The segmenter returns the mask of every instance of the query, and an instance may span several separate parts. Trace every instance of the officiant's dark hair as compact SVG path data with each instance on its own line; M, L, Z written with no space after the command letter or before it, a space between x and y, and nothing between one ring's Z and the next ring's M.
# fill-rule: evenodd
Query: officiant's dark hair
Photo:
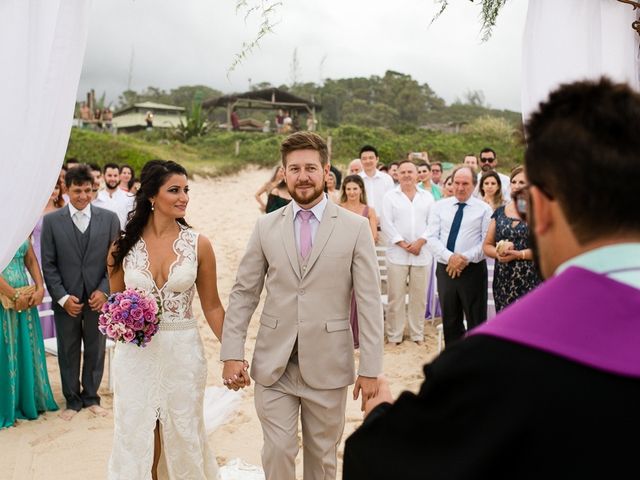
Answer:
M125 230L115 243L115 247L112 254L113 262L110 266L116 271L120 269L123 261L127 254L139 240L152 212L151 198L157 195L161 187L172 174L188 176L186 169L176 162L160 160L151 160L143 167L140 178L140 187L135 196L135 208L129 213ZM184 227L191 228L184 218L179 218L175 221Z
M637 187L640 183L640 96L625 84L615 83L604 77L596 81L584 81L563 85L551 93L547 101L540 104L539 110L532 115L526 127L527 145L525 161L529 183L536 186L547 196L558 201L578 241L582 244L592 241L604 235L636 234L640 233L640 217L632 206L637 203ZM620 179L625 181L626 187L620 188Z

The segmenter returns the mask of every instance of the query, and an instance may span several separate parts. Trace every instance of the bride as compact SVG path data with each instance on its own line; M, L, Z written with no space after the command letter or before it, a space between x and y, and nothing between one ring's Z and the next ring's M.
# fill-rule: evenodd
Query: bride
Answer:
M207 375L206 359L191 306L196 286L205 318L216 337L221 339L224 310L218 295L214 252L208 239L192 230L184 218L189 199L187 173L181 165L171 161L152 160L142 170L140 188L136 195L136 207L130 214L124 235L117 240L111 250L108 260L111 292L122 291L126 288L136 288L153 294L162 306L160 329L145 348L130 344L117 343L113 360L114 390L114 442L108 469L109 480L162 478L177 479L218 479L218 469L214 454L207 445L203 416L203 399Z

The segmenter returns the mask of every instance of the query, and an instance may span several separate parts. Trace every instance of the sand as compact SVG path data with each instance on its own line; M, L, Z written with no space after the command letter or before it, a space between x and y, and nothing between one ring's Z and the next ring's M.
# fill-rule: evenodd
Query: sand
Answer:
M110 411L107 417L97 417L85 409L68 422L59 418L56 412L48 413L33 421L20 421L13 427L0 431L0 447L2 461L0 480L25 480L30 479L67 480L106 479L106 467L111 448L113 431L112 397L107 388L107 365L101 388L102 405ZM236 175L217 179L197 178L191 181L191 197L187 218L194 228L212 240L217 260L218 286L223 303L226 307L238 265L255 222L260 213L253 193L271 176L268 170L248 169ZM215 451L220 466L235 458L240 458L249 463L259 465L262 440L260 424L254 409L252 385L244 394L239 408L228 422L209 435L209 446ZM417 391L423 379L422 366L434 357L436 350L436 329L427 321L425 327L425 345L419 347L409 340L397 347L385 347L384 370L395 396L403 390ZM208 366L208 385L221 386L221 364L219 360L220 345L206 325L197 301L194 305L206 351ZM361 423L360 401L352 401L350 386L347 404L345 429L338 457L341 478L341 463L344 441ZM56 400L60 406L64 406L56 357L47 355L48 372ZM262 306L261 302L251 323L246 347L247 357L250 360L258 324L257 320ZM297 477L302 478L302 450L297 457Z

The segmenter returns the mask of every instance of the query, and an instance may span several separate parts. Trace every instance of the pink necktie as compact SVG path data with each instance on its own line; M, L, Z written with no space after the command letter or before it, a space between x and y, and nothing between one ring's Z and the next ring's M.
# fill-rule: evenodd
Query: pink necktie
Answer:
M307 258L312 248L311 230L310 219L313 214L313 212L306 210L300 210L297 215L298 215L300 222L300 252L301 256L305 259Z

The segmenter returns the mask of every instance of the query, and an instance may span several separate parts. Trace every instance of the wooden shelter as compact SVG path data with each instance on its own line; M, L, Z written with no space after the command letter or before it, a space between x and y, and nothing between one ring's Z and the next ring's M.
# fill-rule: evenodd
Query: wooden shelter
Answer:
M118 111L113 114L113 125L120 131L133 131L145 129L147 125L145 119L149 111L153 116L153 128L175 128L182 122L186 122L185 112L185 108L172 105L163 104L152 102L141 102L126 107Z
M207 100L202 103L203 108L211 109L221 107L225 107L227 112L227 130L232 130L231 114L234 109L253 109L276 110L281 109L293 112L304 113L311 115L315 120L316 114L321 109L321 105L317 104L313 101L307 100L285 91L280 90L276 88L267 88L269 89L256 90L238 94L231 94L212 99Z

